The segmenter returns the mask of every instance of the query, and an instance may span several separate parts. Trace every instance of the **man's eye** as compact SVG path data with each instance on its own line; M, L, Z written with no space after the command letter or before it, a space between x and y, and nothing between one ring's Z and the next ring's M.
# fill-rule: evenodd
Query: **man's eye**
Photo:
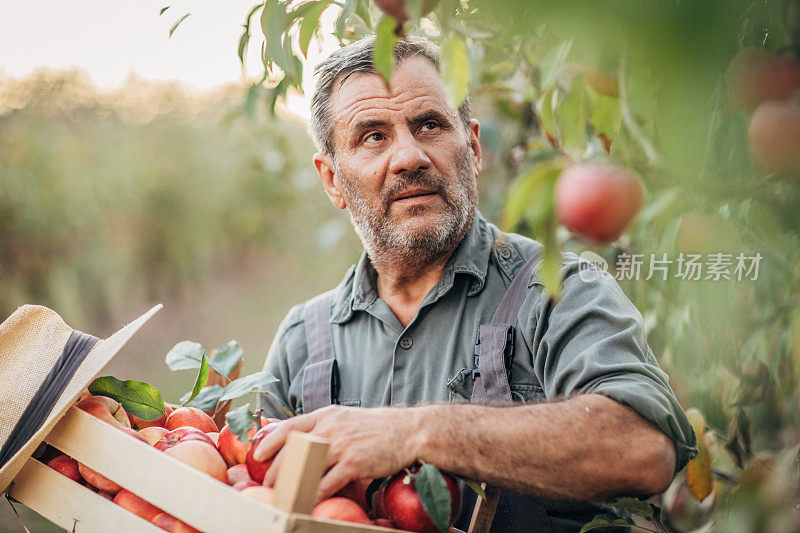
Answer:
M423 124L423 130L429 131L438 127L439 127L439 124L435 121L429 121Z
M384 139L384 135L382 133L378 132L374 132L369 134L365 137L365 141L378 142Z

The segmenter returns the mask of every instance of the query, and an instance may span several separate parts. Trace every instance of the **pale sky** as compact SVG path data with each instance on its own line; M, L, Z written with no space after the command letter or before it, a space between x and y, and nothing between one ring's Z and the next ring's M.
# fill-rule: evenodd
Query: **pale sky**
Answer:
M131 72L150 80L178 80L193 88L204 89L243 79L236 51L244 17L258 0L127 0L50 0L24 1L0 0L0 76L23 77L42 66L59 69L74 67L82 68L100 88L112 88L120 85ZM248 63L251 76L256 77L261 63L258 57L260 28L258 16L252 19L251 53ZM335 42L326 42L323 50L309 50L309 61L311 66L335 46ZM306 99L294 98L289 103L289 109L307 117ZM168 34L174 22L187 12L192 12L169 39ZM326 11L322 21L335 19L337 7ZM307 91L311 89L310 69L306 69L304 85ZM163 15L158 16L159 9L168 5L172 6Z

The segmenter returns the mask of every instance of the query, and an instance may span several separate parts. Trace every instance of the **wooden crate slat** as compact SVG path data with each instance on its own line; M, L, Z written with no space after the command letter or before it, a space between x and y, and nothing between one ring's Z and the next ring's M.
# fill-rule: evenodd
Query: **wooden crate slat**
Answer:
M275 482L274 506L288 513L298 513L309 514L314 506L317 488L320 480L326 468L326 461L329 442L325 439L296 431L292 431L288 436L283 453L281 468Z
M72 531L74 525L77 533L107 533L111 530L115 533L163 533L163 530L70 479L35 459L29 459L15 478L10 493L12 497L68 531Z
M285 531L288 514L268 505L243 496L227 485L135 439L114 427L73 406L45 440L50 444L172 515L207 533L224 533L251 530L256 524L260 532Z
M287 532L300 533L355 533L378 532L387 532L402 533L402 530L386 528L377 526L344 522L320 518L313 518L307 515L291 515L287 529Z

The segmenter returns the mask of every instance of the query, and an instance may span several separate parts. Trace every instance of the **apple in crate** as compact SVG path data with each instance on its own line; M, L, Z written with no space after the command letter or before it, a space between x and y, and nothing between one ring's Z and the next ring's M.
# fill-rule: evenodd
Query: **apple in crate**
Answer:
M227 473L227 477L229 485L233 485L241 481L252 481L247 468L246 464L239 464L228 468Z
M139 432L146 440L152 447L163 437L170 432L165 428L156 426L152 426L140 430Z
M311 516L319 518L323 518L363 524L372 524L372 520L368 516L364 510L359 504L348 498L340 497L333 497L322 501L316 505L312 511Z
M169 415L173 412L174 409L165 404L164 407L164 414L156 420L150 421L146 421L129 413L128 415L131 427L141 430L150 427L165 427L166 421Z
M165 451L181 442L188 441L199 441L207 444L215 448L213 441L207 434L193 427L185 426L169 431L158 441L153 446L160 451Z
M199 409L191 407L180 407L172 412L168 417L165 426L170 431L180 427L188 426L196 428L203 432L218 432L219 430L212 418L204 412Z
M224 460L216 449L212 444L197 440L184 440L166 449L164 453L190 466L207 474L223 483L227 484L227 466Z
M268 433L268 426L264 426L258 431L250 442L246 456L245 462L249 474L252 479L262 485L267 471L272 464L274 457L262 462L255 460L253 456L255 450L260 442Z
M173 533L201 533L200 531L189 525L166 513L161 513L152 519L150 522L166 531Z
M218 448L229 467L239 464L245 463L249 446L249 442L244 442L239 439L237 435L233 434L227 423L219 433ZM262 417L260 422L263 427L276 420ZM257 429L254 427L248 430L247 435L248 439L253 439Z
M268 487L258 485L256 486L246 487L241 490L242 494L252 499L264 502L269 505L272 505L273 501L273 489Z
M118 484L85 465L79 462L79 471L82 477L91 485L99 490L115 494L120 491L122 487ZM118 429L135 438L147 444L146 439L140 434L134 430L128 427L119 427Z
M62 454L45 463L50 467L74 481L79 482L83 480L79 472L79 466L77 461L65 454Z
M163 511L140 497L125 489L121 489L116 495L112 501L116 504L144 519L150 521L158 515L164 512Z
M131 427L128 416L121 403L104 396L89 396L78 402L77 407L107 423L117 427Z

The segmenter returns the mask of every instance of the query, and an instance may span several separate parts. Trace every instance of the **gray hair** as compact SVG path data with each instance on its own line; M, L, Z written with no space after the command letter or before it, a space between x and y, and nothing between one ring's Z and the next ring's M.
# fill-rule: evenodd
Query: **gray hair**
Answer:
M317 81L311 103L310 131L318 152L334 155L334 148L332 139L333 121L330 108L332 94L335 81L342 75L346 76L353 72L377 73L372 58L375 40L375 35L352 43L335 51L315 68ZM409 36L397 42L394 51L395 62L398 64L408 57L421 56L427 58L440 72L440 48L426 38ZM458 110L461 121L468 130L471 117L469 100L466 96Z

